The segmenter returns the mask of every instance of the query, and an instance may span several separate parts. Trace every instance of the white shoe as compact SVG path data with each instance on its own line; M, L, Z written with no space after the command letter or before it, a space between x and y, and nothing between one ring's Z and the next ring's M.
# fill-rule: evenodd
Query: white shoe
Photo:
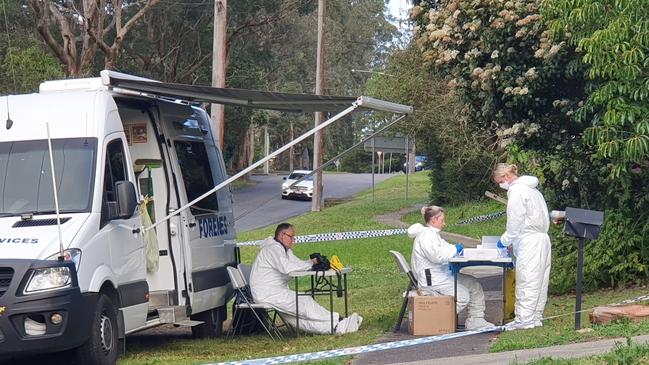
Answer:
M542 321L540 320L535 320L534 323L534 327L542 327L543 325Z
M351 321L350 320L351 317L347 317L339 321L335 329L336 334L343 334L348 333L348 329L350 325Z
M357 332L363 320L361 316L354 312L350 315L349 320L349 325L346 333L350 333Z
M466 330L475 330L483 328L491 327L495 327L495 325L487 321L483 318L468 318L465 322L465 326Z
M515 321L514 321L507 323L505 326L505 330L507 331L521 329L530 329L535 327L536 326L534 322L528 322L524 323Z

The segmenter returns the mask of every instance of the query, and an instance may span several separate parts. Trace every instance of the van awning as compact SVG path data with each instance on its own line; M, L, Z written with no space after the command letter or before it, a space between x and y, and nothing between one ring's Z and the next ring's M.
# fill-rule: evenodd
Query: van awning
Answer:
M191 102L204 102L252 108L294 112L338 112L348 107L355 102L361 107L368 109L400 114L410 114L414 109L410 106L394 103L364 96L354 97L330 96L273 92L230 88L217 88L205 86L159 82L103 69L101 73L101 79L104 86L174 99L180 99Z

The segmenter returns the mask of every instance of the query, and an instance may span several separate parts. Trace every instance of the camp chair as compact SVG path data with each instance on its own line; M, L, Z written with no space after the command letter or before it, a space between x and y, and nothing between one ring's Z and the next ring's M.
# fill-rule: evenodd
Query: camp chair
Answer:
M241 299L241 303L235 303L234 308L233 318L238 320L232 324L231 329L228 333L228 337L234 334L238 326L241 315L237 316L237 311L244 309L248 309L253 315L269 336L272 340L282 339L282 335L274 324L275 320L275 316L271 319L268 313L270 311L274 311L276 316L276 311L271 305L264 303L255 303L252 298L247 281L241 271L237 268L228 266L227 271L233 288ZM257 312L261 309L262 316Z
M396 251L391 250L389 251L394 257L397 265L400 271L408 276L409 281L407 290L404 294L404 298L402 306L393 332L399 332L401 325L407 307L410 291L418 288L418 284L411 269L409 264L401 253Z

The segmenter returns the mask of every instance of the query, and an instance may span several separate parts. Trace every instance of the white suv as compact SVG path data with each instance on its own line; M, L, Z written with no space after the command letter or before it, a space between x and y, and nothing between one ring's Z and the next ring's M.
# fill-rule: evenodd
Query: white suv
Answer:
M304 198L311 199L313 194L313 177L312 175L303 180L291 187L290 186L297 180L308 174L312 172L309 170L294 170L288 177L284 177L285 182L282 183L282 199L286 199L290 197L299 197Z

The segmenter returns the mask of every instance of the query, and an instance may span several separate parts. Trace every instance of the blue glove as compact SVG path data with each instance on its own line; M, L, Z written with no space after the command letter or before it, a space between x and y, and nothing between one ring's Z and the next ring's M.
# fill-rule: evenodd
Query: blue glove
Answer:
M500 240L497 242L497 246L499 257L504 258L509 257L509 253L507 248L505 245L504 246Z
M455 246L457 251L457 255L460 256L463 254L463 250L464 248L462 244L460 243L455 243Z

